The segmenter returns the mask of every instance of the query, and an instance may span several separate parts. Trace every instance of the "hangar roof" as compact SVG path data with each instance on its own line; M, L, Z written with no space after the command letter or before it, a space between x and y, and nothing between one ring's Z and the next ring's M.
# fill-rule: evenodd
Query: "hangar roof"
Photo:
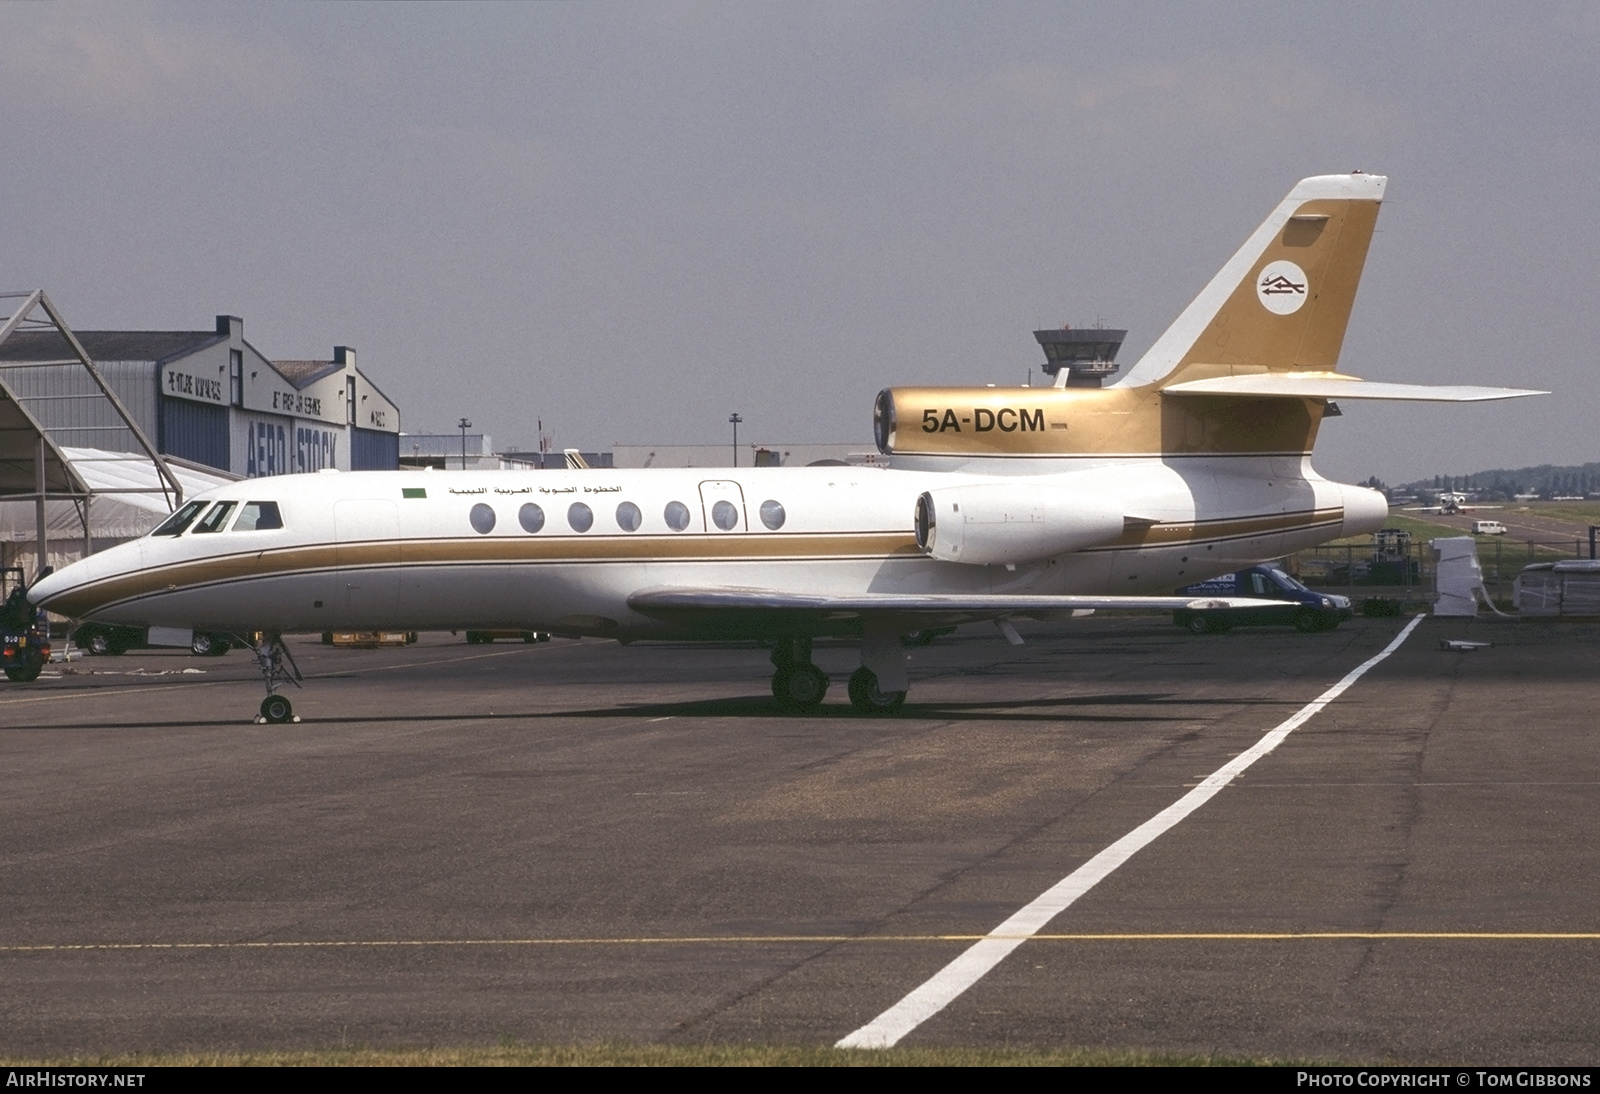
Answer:
M97 361L144 361L159 362L186 355L227 338L214 331L74 331L90 358ZM0 361L8 363L74 359L72 349L57 330L15 331L0 347Z
M296 389L301 389L324 376L344 368L343 363L334 361L298 360L270 361L271 366L294 385Z

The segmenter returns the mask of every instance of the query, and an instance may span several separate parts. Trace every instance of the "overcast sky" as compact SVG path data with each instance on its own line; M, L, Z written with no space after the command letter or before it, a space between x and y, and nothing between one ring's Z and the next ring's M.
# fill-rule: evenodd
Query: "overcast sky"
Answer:
M1600 5L1255 4L877 3L0 5L0 289L43 287L76 328L208 329L219 312L243 316L248 340L271 359L324 357L349 344L413 431L448 430L465 415L503 446L535 444L538 417L560 447L726 441L728 413L743 414L745 440L870 443L870 403L879 387L911 383L1022 383L1042 356L1030 333L1038 325L1103 323L1131 329L1120 360L1130 366L1300 176L1361 168L1391 179L1341 364L1375 380L1533 385L1555 396L1480 407L1351 406L1325 429L1315 463L1330 478L1399 480L1492 467L1596 460L1600 341Z

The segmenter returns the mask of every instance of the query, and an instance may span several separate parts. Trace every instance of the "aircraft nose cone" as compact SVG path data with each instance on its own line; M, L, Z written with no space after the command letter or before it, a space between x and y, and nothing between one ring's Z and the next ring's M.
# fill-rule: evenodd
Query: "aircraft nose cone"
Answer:
M71 564L38 580L28 589L27 598L32 604L72 618L82 618L97 605L97 598L85 588L103 578L138 568L140 557L138 543L118 546Z
M72 572L78 567L72 566L65 570L53 573L37 581L28 589L27 598L34 606L49 608L51 603L75 587L78 582Z

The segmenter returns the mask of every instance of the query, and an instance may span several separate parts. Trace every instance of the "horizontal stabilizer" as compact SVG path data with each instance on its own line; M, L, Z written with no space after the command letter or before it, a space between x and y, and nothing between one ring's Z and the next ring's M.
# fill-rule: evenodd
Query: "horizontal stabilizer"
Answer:
M1461 402L1488 401L1548 394L1539 390L1459 385L1438 386L1374 382L1335 373L1278 373L1223 377L1183 382L1162 389L1164 395L1222 395L1350 400L1383 400Z

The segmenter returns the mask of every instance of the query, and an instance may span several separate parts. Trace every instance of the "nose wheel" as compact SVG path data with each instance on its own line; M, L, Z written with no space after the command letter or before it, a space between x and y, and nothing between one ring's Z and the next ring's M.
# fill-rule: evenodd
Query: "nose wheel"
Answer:
M274 694L263 700L259 708L262 721L269 724L282 724L299 721L293 714L292 705L287 697Z

